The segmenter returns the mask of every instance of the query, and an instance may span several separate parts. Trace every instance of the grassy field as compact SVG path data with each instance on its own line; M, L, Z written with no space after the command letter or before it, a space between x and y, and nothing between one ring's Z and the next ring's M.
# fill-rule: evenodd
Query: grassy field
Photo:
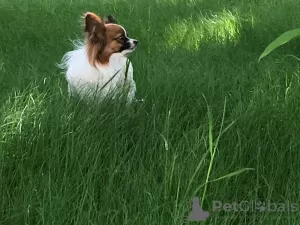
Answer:
M209 218L202 222L190 222L190 224L271 224L300 224L300 196L299 192L300 166L300 69L298 60L300 47L299 40L295 40L270 55L258 63L258 58L266 46L283 32L300 26L300 5L297 0L111 0L92 1L74 0L67 1L51 0L0 0L0 225L32 225L36 224L75 225L101 225L106 224L155 225L184 224L191 208L191 200L195 197L201 198L203 209L210 212ZM89 10L100 15L113 14L127 30L130 36L139 40L139 48L130 56L134 66L139 98L144 98L146 102L125 108L123 104L107 102L100 106L90 105L68 99L66 81L57 66L65 52L73 48L69 39L81 38L80 15ZM252 210L242 210L214 211L213 200L228 203L249 201L281 203L288 207L287 202L299 205L295 213L279 207L275 212Z

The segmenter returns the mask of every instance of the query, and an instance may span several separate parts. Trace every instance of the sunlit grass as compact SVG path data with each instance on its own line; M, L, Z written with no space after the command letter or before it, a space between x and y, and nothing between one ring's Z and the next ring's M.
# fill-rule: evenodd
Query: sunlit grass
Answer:
M8 97L4 103L1 108L1 117L2 123L1 127L2 141L7 142L7 138L11 136L18 135L22 135L23 131L31 127L38 126L35 122L38 117L42 114L45 106L43 102L45 95L44 93L39 93L33 89L27 89L27 91L21 92L16 90L12 92L11 96Z
M172 48L176 48L180 47L192 51L196 51L204 45L209 44L216 44L237 43L240 38L240 29L241 25L237 13L233 13L227 10L224 10L220 13L215 13L211 15L194 18L187 19L183 19L175 23L170 25L166 30L166 43L168 47Z

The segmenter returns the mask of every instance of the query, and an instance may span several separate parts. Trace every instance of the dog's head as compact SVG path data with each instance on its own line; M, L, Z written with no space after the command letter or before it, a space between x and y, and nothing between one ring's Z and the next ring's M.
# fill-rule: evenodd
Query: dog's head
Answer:
M137 40L128 37L125 28L118 24L113 16L108 16L103 19L95 14L90 12L89 12L84 15L84 24L85 42L87 46L87 51L89 62L94 65L98 63L103 64L108 64L110 56L114 53L121 53L126 55L134 51L137 46L138 42Z

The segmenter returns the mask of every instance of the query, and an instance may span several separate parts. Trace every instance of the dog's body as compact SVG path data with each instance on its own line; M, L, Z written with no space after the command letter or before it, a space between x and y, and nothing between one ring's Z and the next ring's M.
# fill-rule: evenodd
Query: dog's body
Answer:
M68 85L69 94L73 95L77 94L82 98L100 97L100 100L109 95L114 98L116 95L122 96L126 95L127 101L131 102L135 100L136 85L133 76L133 68L131 62L128 62L127 55L136 49L137 42L135 39L131 39L127 37L125 29L121 26L115 23L111 16L109 21L104 22L101 18L91 13L87 13L85 16L85 34L86 32L85 42L75 44L75 50L66 53L63 58L61 68L66 69L66 78Z
M64 68L67 68L66 73L66 77L68 84L69 95L78 95L82 98L100 97L100 99L107 97L123 96L121 92L126 94L129 102L135 100L136 85L133 76L133 68L131 62L127 66L127 57L120 53L115 53L111 55L108 65L98 65L94 66L89 63L86 54L86 50L84 45L78 47L74 50L69 52L65 55L63 60Z

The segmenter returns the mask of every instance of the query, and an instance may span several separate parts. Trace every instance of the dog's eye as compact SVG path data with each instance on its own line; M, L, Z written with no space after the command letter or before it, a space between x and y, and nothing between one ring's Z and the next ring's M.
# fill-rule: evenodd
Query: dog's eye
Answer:
M124 38L125 37L121 36L116 39L122 41Z

